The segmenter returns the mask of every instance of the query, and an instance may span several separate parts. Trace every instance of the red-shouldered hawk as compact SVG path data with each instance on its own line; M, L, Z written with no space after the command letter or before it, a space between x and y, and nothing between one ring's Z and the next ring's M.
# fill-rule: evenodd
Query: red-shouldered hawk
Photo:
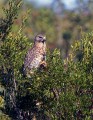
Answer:
M31 75L34 71L35 70L41 66L42 65L46 65L46 37L40 34L36 36L34 40L34 44L32 48L30 49L29 50L27 53L24 63L24 70L25 74L27 77L31 77Z

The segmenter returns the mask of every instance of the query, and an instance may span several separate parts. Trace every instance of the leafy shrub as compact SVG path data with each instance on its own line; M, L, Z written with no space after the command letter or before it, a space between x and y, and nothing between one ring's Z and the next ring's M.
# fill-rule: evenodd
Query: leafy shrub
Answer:
M48 68L43 71L37 71L32 78L23 82L19 85L19 96L21 97L27 100L27 103L25 101L25 104L23 108L24 110L28 110L28 107L29 105L33 106L31 107L29 109L31 111L36 112L36 116L41 115L41 116L46 115L51 119L74 119L91 119L92 117L92 113L91 115L93 104L92 98L93 78L93 51L92 42L91 40L93 36L93 33L88 33L90 34L85 34L81 40L79 41L75 41L75 42L72 47L72 51L69 57L69 60L62 61L60 57L60 51L56 49L52 52L54 53L48 51L47 56L47 60L48 66L46 67ZM76 54L75 54L78 50L82 51L83 56L82 61L76 61ZM64 64L67 63L67 65L65 69ZM26 98L27 97L31 100L28 100ZM24 102L23 101L21 106L22 106ZM39 106L36 105L38 102ZM32 104L34 104L34 106L31 105Z

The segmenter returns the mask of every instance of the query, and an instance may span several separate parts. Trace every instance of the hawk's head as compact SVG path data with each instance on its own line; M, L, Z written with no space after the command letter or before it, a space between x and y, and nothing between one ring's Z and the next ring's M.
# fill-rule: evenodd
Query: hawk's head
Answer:
M45 43L46 39L46 37L41 34L40 34L36 36L35 39L35 43Z

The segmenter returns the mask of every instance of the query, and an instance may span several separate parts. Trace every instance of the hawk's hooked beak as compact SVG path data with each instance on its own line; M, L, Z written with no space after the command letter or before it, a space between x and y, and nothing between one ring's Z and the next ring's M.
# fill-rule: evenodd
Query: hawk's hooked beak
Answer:
M43 37L43 42L47 41L46 40L46 36Z

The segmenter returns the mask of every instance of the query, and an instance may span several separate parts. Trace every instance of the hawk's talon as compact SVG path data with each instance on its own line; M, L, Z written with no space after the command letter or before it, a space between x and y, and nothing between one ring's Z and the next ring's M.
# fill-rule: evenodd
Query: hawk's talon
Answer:
M46 68L47 66L47 65L46 61L42 61L40 64L40 68Z

